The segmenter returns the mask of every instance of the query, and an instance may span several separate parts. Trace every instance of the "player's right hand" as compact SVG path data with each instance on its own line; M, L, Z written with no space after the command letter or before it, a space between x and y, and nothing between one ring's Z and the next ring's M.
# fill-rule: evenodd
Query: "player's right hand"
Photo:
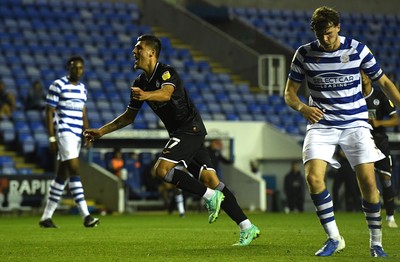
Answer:
M317 107L311 106L313 107L307 106L305 106L302 110L302 112L301 112L305 118L309 121L310 124L313 124L319 122L324 116L324 112L320 109Z

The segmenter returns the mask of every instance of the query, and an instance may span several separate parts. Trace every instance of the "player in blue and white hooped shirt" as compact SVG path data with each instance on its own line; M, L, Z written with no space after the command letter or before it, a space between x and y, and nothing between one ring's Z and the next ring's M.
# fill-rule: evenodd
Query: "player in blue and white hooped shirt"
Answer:
M45 120L49 135L50 149L52 153L57 154L58 166L56 177L51 183L49 191L49 196L42 216L39 225L44 228L53 228L58 227L52 222L52 217L61 197L67 182L83 220L84 227L94 227L99 223L99 219L92 217L89 212L85 198L79 172L79 157L83 128L88 128L88 123L85 104L87 99L87 93L85 85L79 81L83 75L84 69L84 60L79 56L72 56L67 63L68 75L56 80L50 85L46 100L46 115Z
M328 7L320 7L314 11L311 21L311 28L315 33L317 40L302 46L297 50L292 61L291 68L285 90L285 102L291 107L302 114L309 121L303 147L303 161L305 168L306 181L321 224L328 237L323 247L314 254L318 256L329 256L344 249L345 242L339 231L335 221L332 200L324 181L327 163L338 169L339 164L333 157L337 145L341 147L356 173L363 199L362 206L370 233L370 254L375 257L383 257L387 256L382 247L382 227L380 201L374 173L374 162L385 157L375 145L370 131L371 127L368 121L368 110L362 93L360 68L374 81L378 83L386 95L396 106L400 106L400 94L393 82L389 80L366 45L348 37L339 36L340 26L340 14L335 10ZM309 105L302 103L297 94L301 84L305 79L310 93Z

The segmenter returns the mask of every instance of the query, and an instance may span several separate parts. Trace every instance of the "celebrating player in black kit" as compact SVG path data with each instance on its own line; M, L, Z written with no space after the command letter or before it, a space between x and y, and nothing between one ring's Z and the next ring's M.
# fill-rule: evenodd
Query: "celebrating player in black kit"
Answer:
M260 234L260 230L250 222L239 206L233 194L218 178L212 164L204 143L207 132L201 117L188 95L178 74L173 67L157 62L161 49L161 41L153 35L143 35L138 38L133 51L135 61L134 68L145 71L136 78L131 89L131 99L126 111L115 119L98 129L87 129L84 133L87 140L92 141L98 139L104 135L124 127L133 122L141 107L145 101L158 116L164 124L169 134L170 139L162 151L162 153L154 167L156 176L165 181L174 185L183 190L202 196L205 200L209 215L209 223L213 223L217 218L221 207L240 227L240 239L235 245L244 246L248 245Z
M379 161L375 162L375 170L379 177L380 183L381 181L383 199L386 212L386 219L387 223L390 228L396 228L398 227L395 221L394 216L395 205L394 201L395 193L392 183L391 177L392 167L392 163L390 154L388 137L386 133L386 127L393 127L399 125L399 118L394 106L386 97L382 92L373 88L370 80L362 70L361 70L363 94L366 100L369 114L369 122L374 129L370 132L373 136L376 145L387 157Z

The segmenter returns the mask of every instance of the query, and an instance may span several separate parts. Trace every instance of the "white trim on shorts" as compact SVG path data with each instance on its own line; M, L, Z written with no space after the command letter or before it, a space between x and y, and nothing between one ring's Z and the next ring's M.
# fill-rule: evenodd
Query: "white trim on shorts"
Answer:
M319 159L325 161L335 168L339 168L340 164L334 157L337 145L339 145L344 152L352 168L360 164L375 162L386 157L376 146L370 131L368 128L362 127L356 127L358 128L340 129L333 128L325 129L311 129L307 131L303 146L303 163L313 159Z

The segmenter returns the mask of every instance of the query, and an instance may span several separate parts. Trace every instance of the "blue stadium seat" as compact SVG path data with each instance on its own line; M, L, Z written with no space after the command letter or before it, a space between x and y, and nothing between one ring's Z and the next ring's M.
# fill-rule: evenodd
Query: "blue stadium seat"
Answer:
M285 104L277 104L273 106L275 107L274 108L275 114L285 116L292 114L292 112L290 108Z
M223 113L213 113L211 114L214 121L223 121L227 120L226 115Z
M208 105L208 111L212 114L218 113L222 113L221 105L219 103L213 102L208 102L207 107Z
M202 115L201 115L203 120L208 121L209 121L213 120L212 115L209 113L202 113Z
M275 112L275 110L273 106L268 104L262 104L261 106L260 104L261 112L262 110L263 114L267 115L276 113Z
M239 119L242 121L253 121L253 117L252 114L246 113L240 113L239 115Z
M127 108L127 104L126 104L122 101L120 100L116 103L111 103L111 107L116 115L122 114L126 109Z
M301 135L301 129L300 131L299 127L295 126L286 126L285 130L286 130L287 133L294 135Z
M103 124L105 124L112 121L117 116L113 113L108 111L103 111L100 113L101 117L101 118L103 122Z
M238 114L234 113L230 113L226 114L226 120L231 121L236 121L240 120Z
M265 122L265 116L262 114L256 114L254 115L253 113L253 119L254 121Z
M0 121L0 132L2 140L5 144L9 144L13 143L16 137L15 138L16 131L14 125L15 124L11 121L6 119L4 119Z
M26 155L31 154L35 152L35 141L32 135L24 133L20 133L18 136L19 146L21 150L22 154Z
M17 173L17 171L15 167L0 167L0 174L3 175L16 175Z
M282 125L282 121L280 116L276 115L267 115L266 118L267 121L272 124L278 127Z
M247 105L243 103L239 103L241 104L235 104L235 108L236 112L240 115L243 114L247 114L249 113L247 107Z
M201 90L201 95L203 99L206 103L216 103L216 99L215 95L208 90Z
M104 94L104 98L97 97L96 102L96 106L97 110L102 111L111 111L110 109L110 105L109 100L107 100L106 96L105 98L105 93L102 94Z
M285 104L283 99L284 98L278 95L271 95L269 96L268 97L268 104L275 106L276 105L281 105Z
M14 167L15 165L15 163L12 157L10 156L0 156L0 167Z
M233 92L229 92L228 95L230 102L234 104L237 104L242 102L242 96L240 94Z
M260 114L262 114L262 108L257 104L248 104L248 110L251 114L255 115Z
M45 127L44 122L43 120L39 121L32 120L34 121L30 121L29 125L30 127L30 131L31 129L32 133L39 132L46 132L46 128Z
M222 110L225 114L229 115L227 114L232 114L236 112L234 104L233 104L229 102L222 102L221 105Z
M207 104L206 104L201 101L202 102L196 101L198 102L194 102L198 111L199 111L202 116L203 114L204 113L209 113Z
M17 174L20 175L32 175L33 173L33 172L32 168L17 168L16 171Z
M33 121L40 122L44 120L44 115L42 111L34 110L28 110L24 113L26 113L26 116L28 120L32 122Z
M249 104L255 104L256 102L255 96L251 93L244 93L243 95L242 93L242 98L244 102L244 103Z
M91 93L88 93L88 99L85 106L86 106L87 112L89 113L95 111L97 111L97 106L93 99L92 100Z
M221 90L222 91L214 91L215 93L215 98L217 102L222 103L227 103L229 101L229 97L225 91Z

